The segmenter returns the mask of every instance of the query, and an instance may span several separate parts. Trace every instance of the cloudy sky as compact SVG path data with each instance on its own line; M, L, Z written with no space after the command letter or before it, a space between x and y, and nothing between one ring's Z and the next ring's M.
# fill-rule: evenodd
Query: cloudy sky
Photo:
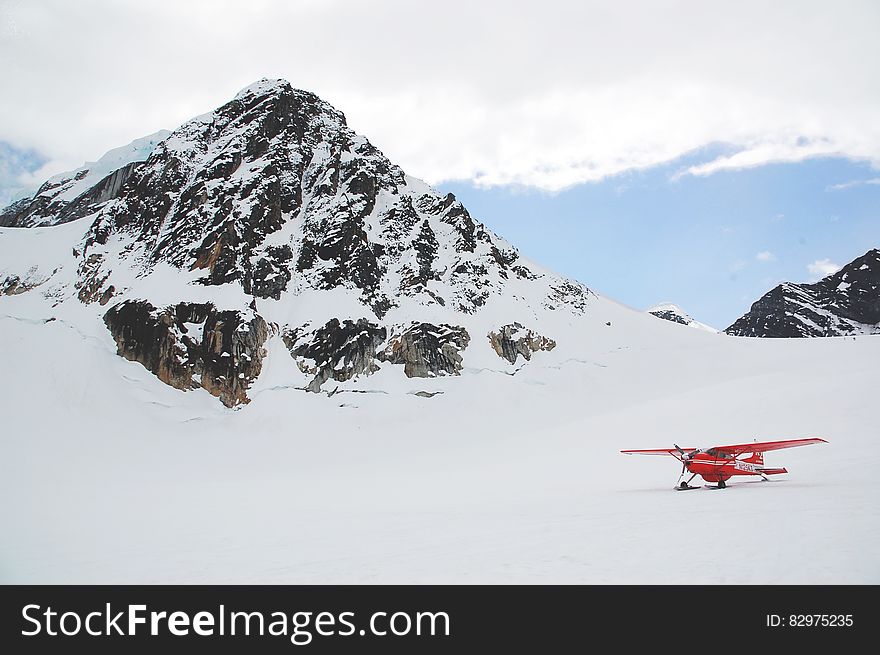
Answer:
M769 284L783 278L808 281L880 243L880 2L570 1L352 1L348 0L133 2L0 0L0 87L0 203L18 195L53 173L74 168L111 148L213 109L259 77L281 77L317 93L343 111L351 124L409 172L461 196L477 216L533 257L635 307L663 300L677 301L706 322L729 323ZM706 280L705 266L720 273Z

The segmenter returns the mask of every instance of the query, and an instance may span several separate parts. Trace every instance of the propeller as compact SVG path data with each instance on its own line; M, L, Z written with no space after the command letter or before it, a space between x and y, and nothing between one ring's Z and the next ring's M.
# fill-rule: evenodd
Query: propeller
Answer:
M686 468L687 454L679 445L674 443L673 444L679 453L681 457L682 463L682 469L680 474L680 478L685 475Z
M683 460L685 459L689 460L693 458L693 455L699 450L695 449L691 449L688 451L686 451L677 444L673 444Z

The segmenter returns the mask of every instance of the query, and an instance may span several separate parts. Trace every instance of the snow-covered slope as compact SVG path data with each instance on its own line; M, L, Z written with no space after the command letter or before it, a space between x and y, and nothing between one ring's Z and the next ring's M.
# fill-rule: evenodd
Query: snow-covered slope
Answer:
M725 330L729 335L763 337L823 337L880 333L880 250L872 249L834 273L813 284L783 283L766 294L752 305L750 311Z
M564 340L516 372L465 366L458 377L408 378L386 368L328 396L291 389L286 345L270 338L265 366L250 391L252 402L242 411L229 410L206 393L179 393L138 364L116 357L116 343L99 322L73 315L51 321L37 295L21 294L0 300L0 359L8 373L0 399L3 420L0 494L15 501L0 504L0 583L682 583L682 565L697 585L880 583L880 510L876 501L875 393L880 339L732 339L680 327L600 298L580 321L577 341ZM786 466L791 472L768 483L733 480L724 492L674 493L680 466L673 459L625 457L620 448L686 447L803 436L824 436L829 444L767 454L767 464Z
M719 332L716 329L695 320L675 304L664 302L653 306L646 311L650 314L659 318L693 328L715 333Z

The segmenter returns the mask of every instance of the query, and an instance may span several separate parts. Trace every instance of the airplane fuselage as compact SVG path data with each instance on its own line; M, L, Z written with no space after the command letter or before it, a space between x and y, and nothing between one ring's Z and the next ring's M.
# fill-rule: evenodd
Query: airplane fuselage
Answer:
M759 454L755 454L745 460L737 459L723 453L712 454L705 452L697 452L684 460L685 468L691 473L700 475L707 482L718 482L725 481L734 476L743 475L754 475L761 476L785 473L787 469L781 468L768 468L763 466L763 460Z

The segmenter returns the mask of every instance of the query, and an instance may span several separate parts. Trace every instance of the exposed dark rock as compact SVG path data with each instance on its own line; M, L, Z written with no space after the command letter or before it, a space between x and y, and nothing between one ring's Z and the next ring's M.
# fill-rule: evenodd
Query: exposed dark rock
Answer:
M15 295L23 293L32 289L40 285L43 282L28 282L23 280L17 275L12 275L5 278L0 284L0 295Z
M434 377L440 375L458 375L462 367L462 357L460 353L467 347L470 338L465 328L448 325L435 325L428 323L413 323L407 328L391 335L388 346L379 354L379 359L395 364L403 364L406 377Z
M727 334L739 336L768 337L820 337L880 333L880 250L872 249L838 271L813 284L783 283L766 294L752 305L750 311L725 330Z
M446 211L441 220L453 226L456 230L458 234L458 238L456 248L459 252L473 252L476 247L477 226L466 209L455 197L452 193L448 193L443 202L443 206Z
M107 304L112 298L115 292L115 286L111 285L104 290L99 299L99 304L103 306Z
M56 220L56 224L76 220L94 213L100 209L104 204L120 195L126 183L143 164L143 162L132 162L114 171L105 177L96 185L73 200L64 210Z
M515 322L515 323L503 326L498 332L492 331L487 335L491 345L497 354L514 365L519 355L523 356L525 360L529 361L533 352L541 350L549 351L556 347L556 342L552 339L543 336Z
M160 310L145 301L128 300L111 307L104 316L105 323L116 341L118 354L130 360L139 362L166 384L184 390L202 387L220 399L228 407L250 402L245 392L260 372L265 351L262 346L268 337L268 326L259 315L248 316L236 311L219 311L211 304L182 303Z
M320 233L320 240L314 244L314 251L318 259L331 265L320 268L323 287L329 289L349 282L369 295L374 294L383 270L377 258L382 252L371 246L368 237L361 224L363 217L341 216L327 222Z
M408 241L415 225L419 222L420 216L414 207L410 197L402 197L397 204L391 207L381 216L380 221L388 246L385 253L392 257L396 257L409 246Z
M78 279L75 285L77 289L77 296L80 301L87 304L97 301L105 297L107 292L103 287L109 276L109 272L104 271L102 267L103 263L103 256L94 252L80 263L78 270Z
M666 302L653 306L645 312L659 319L711 333L719 333L715 329L696 320L679 307L671 303Z
M529 269L525 266L521 265L511 266L511 269L518 278L522 279L535 280L539 278L540 276L534 273Z
M419 267L418 275L416 281L420 284L426 285L429 280L436 279L437 275L433 269L433 265L436 258L439 245L434 232L430 226L429 220L425 220L422 224L417 239L412 243L417 253L417 260Z
M117 353L129 360L139 362L165 383L180 389L193 389L199 386L193 379L196 356L191 359L189 351L191 345L180 336L183 330L175 328L175 316L173 310L160 311L146 301L126 301L110 308L105 314L104 321L117 343Z
M436 270L434 266L439 248L439 243L429 221L425 219L421 224L418 233L412 241L411 246L415 252L415 256L417 268L410 265L403 269L401 288L401 293L411 296L422 294L423 302L434 302L445 307L445 300L428 286L431 282L440 279L440 272Z
M486 279L488 272L485 264L469 260L459 260L453 268L451 277L453 284L457 286L458 290L455 297L455 308L464 313L473 314L481 307L485 305L491 294L491 287L483 284L474 284L475 280Z
M285 291L291 278L289 263L294 255L289 245L268 247L265 255L260 257L251 270L247 271L243 285L245 292L260 298L269 298L280 299L281 293Z
M564 280L551 286L545 306L549 309L554 310L562 306L566 306L581 314L585 313L588 297L592 292L584 286L571 280Z
M688 325L689 321L681 315L673 310L666 309L664 310L660 310L650 311L649 313L659 318L684 325Z
M342 382L360 375L367 375L379 369L376 363L376 352L385 340L387 333L385 328L371 323L366 319L360 319L356 322L346 320L342 323L334 317L318 330L308 331L308 326L283 332L281 336L301 371L314 376L307 389L313 392L320 392L322 384L330 379Z
M404 373L409 377L431 377L448 374L459 374L462 360L460 353L467 345L470 337L463 328L446 325L437 326L426 323L415 323L407 327L394 328L387 346L380 351L388 336L387 329L365 319L340 321L334 318L317 330L311 330L308 325L281 333L283 339L301 371L314 376L306 389L318 393L325 382L331 379L341 382L363 375L368 375L378 370L378 361L404 365Z
M112 172L86 191L69 202L55 197L51 183L44 184L33 197L20 200L0 211L0 227L29 227L46 224L58 225L82 218L98 211L105 203L119 196L124 185L143 162L132 162ZM80 179L89 172L85 170L80 172Z
M19 227L20 217L25 214L30 204L34 200L31 198L23 198L1 209L0 210L0 227Z

